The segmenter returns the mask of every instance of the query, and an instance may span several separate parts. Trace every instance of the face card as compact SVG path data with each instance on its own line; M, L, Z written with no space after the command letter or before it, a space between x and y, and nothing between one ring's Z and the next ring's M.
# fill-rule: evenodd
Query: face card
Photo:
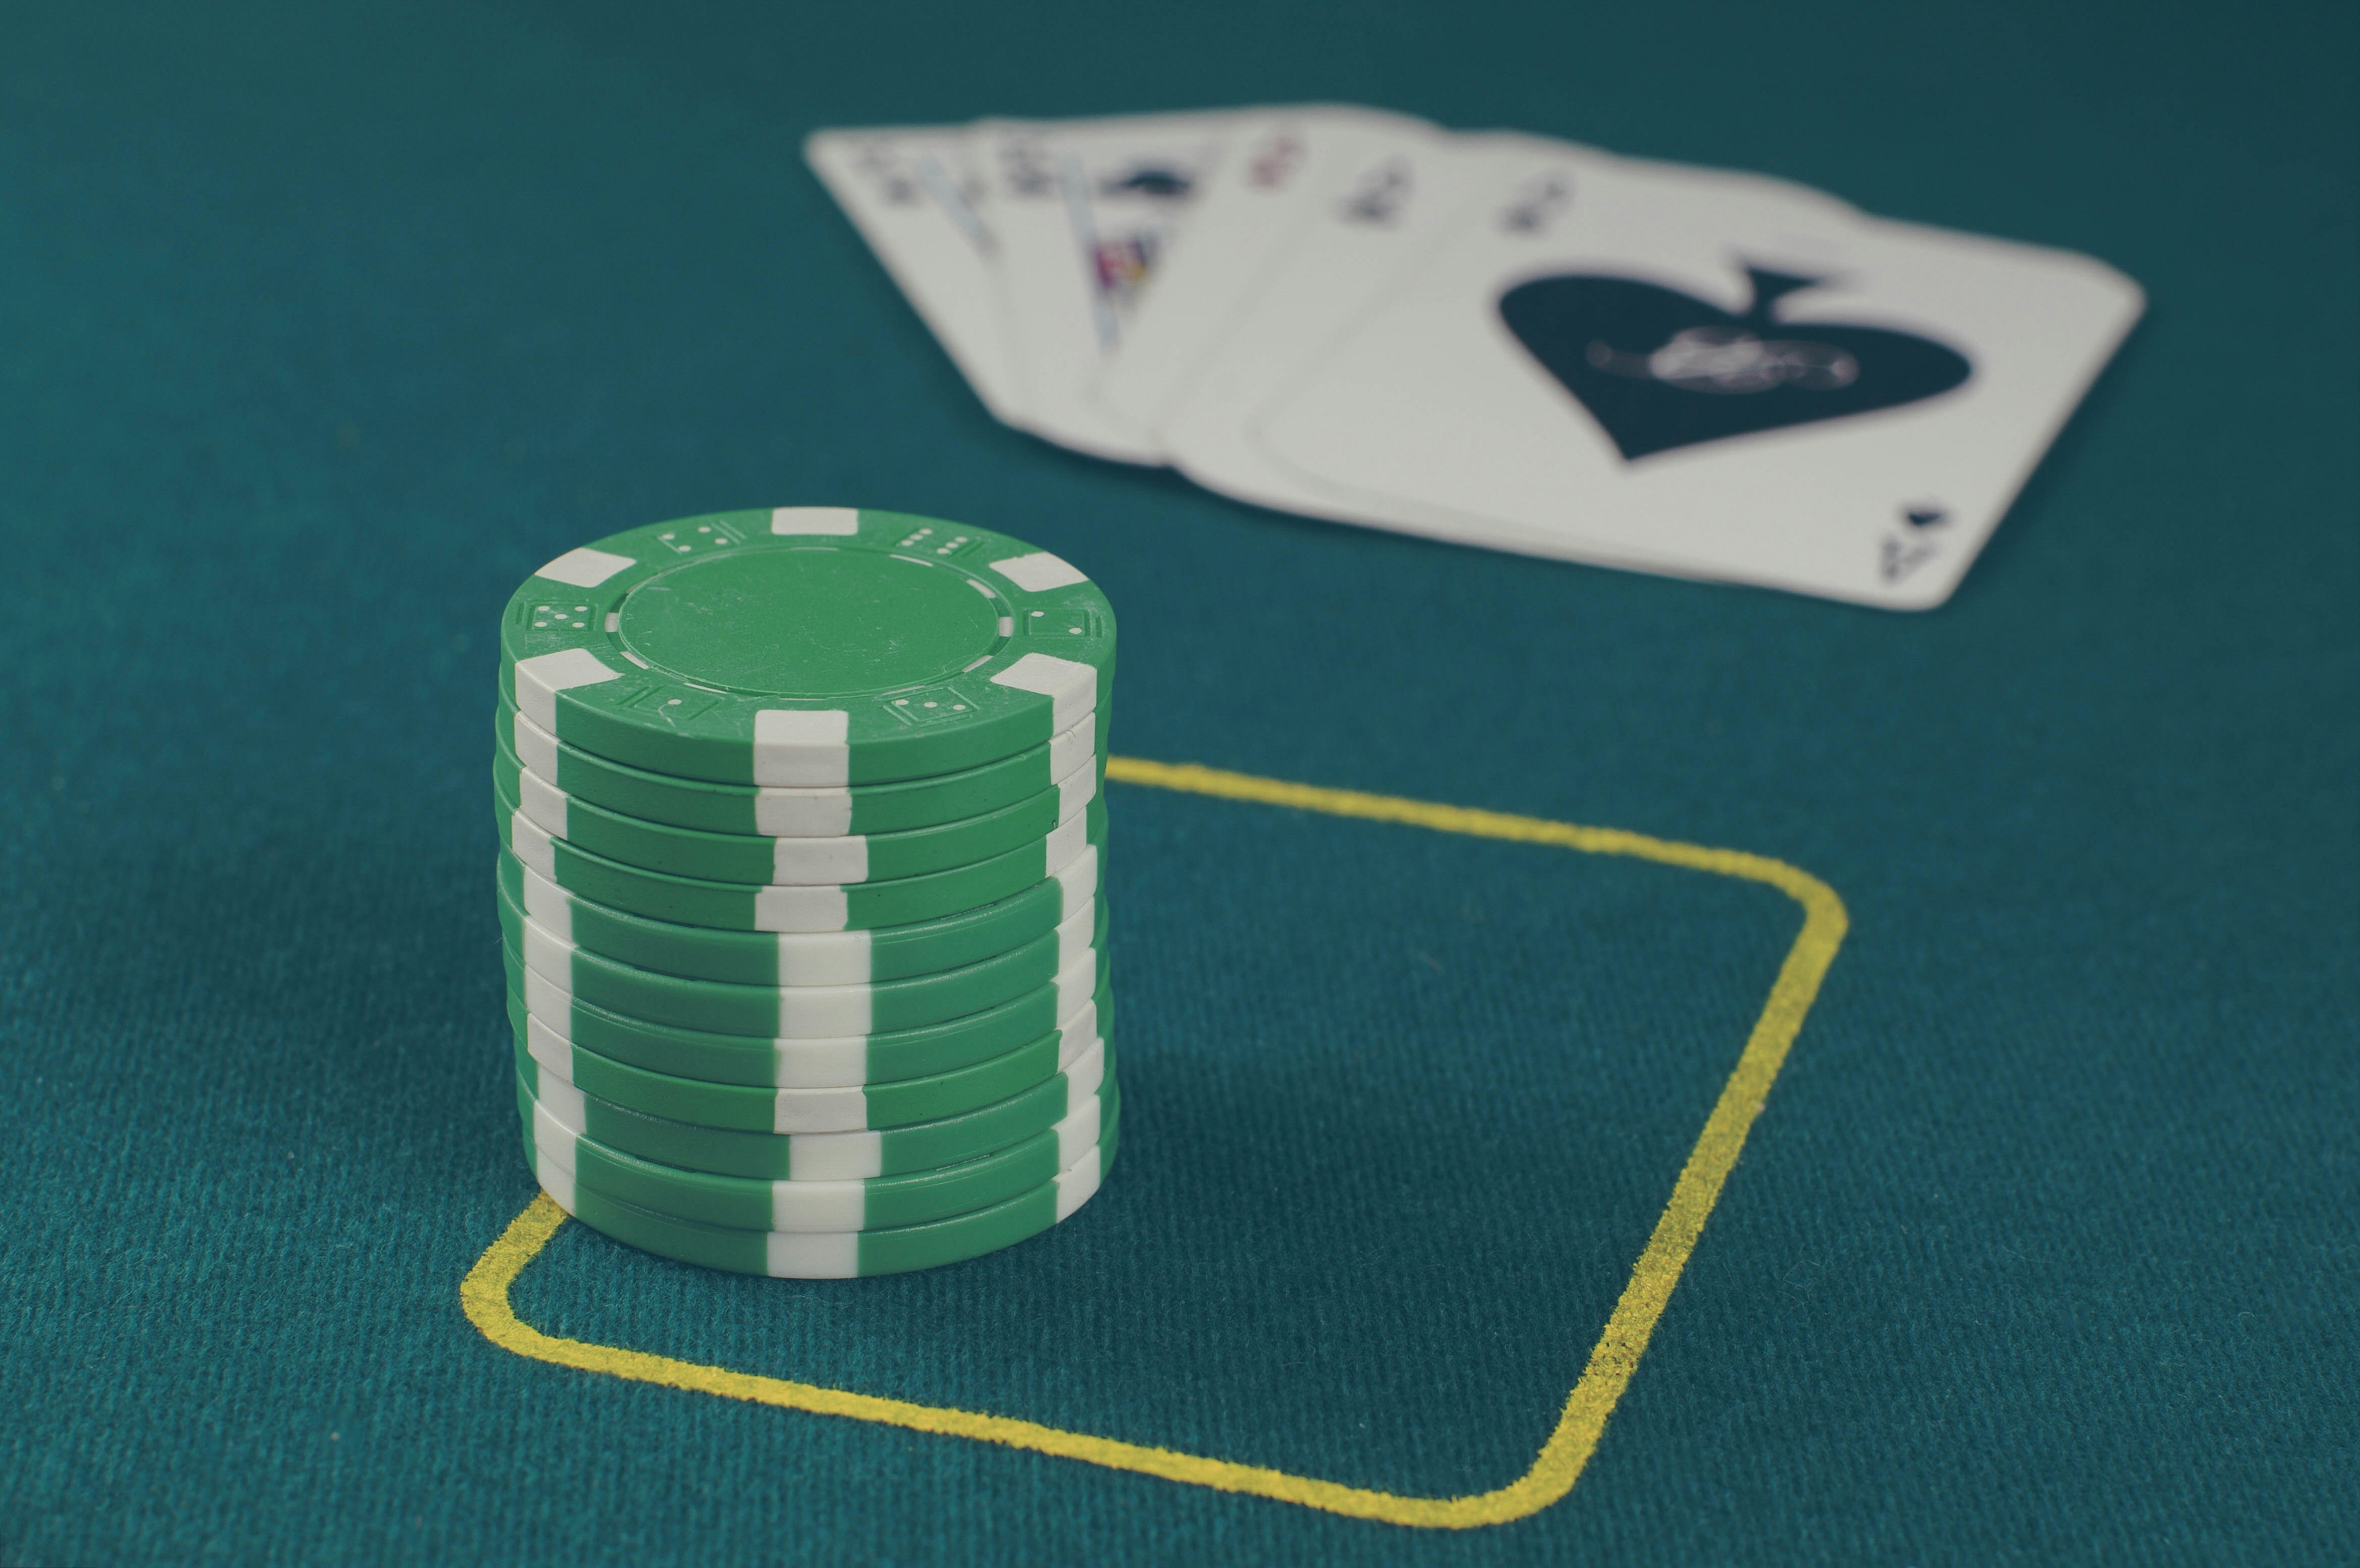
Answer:
M1359 521L1366 509L1352 497L1316 486L1270 456L1256 439L1251 417L1446 234L1454 213L1486 189L1484 171L1499 153L1501 138L1456 137L1434 127L1412 124L1359 130L1321 185L1310 192L1279 255L1209 342L1200 366L1160 425L1159 433L1173 463L1196 482L1241 500L1309 515Z
M1241 304L1293 245L1313 212L1307 195L1333 183L1372 144L1441 134L1426 122L1370 109L1307 104L1241 115L1227 150L1201 182L1199 194L1127 324L1119 353L1106 364L1092 392L1101 406L1131 424L1155 433L1230 327Z
M1022 406L996 273L997 241L983 214L989 188L978 166L974 134L964 128L820 130L805 141L804 157L991 413L1006 422L1022 422Z
M1196 114L1069 122L990 122L987 129L994 229L1001 243L1000 281L1027 427L1053 441L1095 455L1131 462L1160 463L1162 452L1149 433L1109 411L1088 395L1103 365L1120 352L1131 318L1238 122L1235 110Z
M1769 183L1586 156L1537 160L1504 196L1474 212L1413 276L1272 406L1259 431L1264 447L1310 482L1404 518L1457 521L1456 536L1565 557L1630 561L1897 609L1927 609L1946 599L2061 423L2139 313L2143 298L2132 281L2085 257L1864 218Z

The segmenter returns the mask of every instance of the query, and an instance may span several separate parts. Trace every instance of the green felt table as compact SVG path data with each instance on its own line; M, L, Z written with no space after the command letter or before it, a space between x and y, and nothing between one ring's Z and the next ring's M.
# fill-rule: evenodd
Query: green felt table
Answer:
M19 5L0 28L0 1029L10 1081L0 1098L0 1562L1761 1563L2353 1562L2360 910L2355 16L2346 6L1209 5L229 4ZM1950 605L1918 616L1538 562L1251 510L1162 475L1081 459L993 424L798 159L814 126L1284 100L1351 101L1805 180L1881 213L2091 251L2142 280L2152 308ZM1074 1222L1002 1255L910 1277L808 1284L716 1276L550 1223L517 1148L485 792L498 608L533 565L614 529L703 510L781 503L880 505L1003 528L1076 562L1107 588L1124 629L1109 893L1125 1083L1120 1159Z

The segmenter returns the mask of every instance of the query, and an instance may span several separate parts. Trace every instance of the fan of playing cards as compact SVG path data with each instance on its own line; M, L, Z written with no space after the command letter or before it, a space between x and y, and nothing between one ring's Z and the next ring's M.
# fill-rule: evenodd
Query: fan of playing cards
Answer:
M1766 177L1632 159L1516 133L1462 135L1382 111L1317 104L1095 120L822 131L807 158L994 415L1010 424L1103 458L1173 466L1212 490L1274 509L1540 555L1779 587L1891 608L1928 609L1948 597L2057 432L2142 309L2136 283L2078 255L1871 218L1827 194Z

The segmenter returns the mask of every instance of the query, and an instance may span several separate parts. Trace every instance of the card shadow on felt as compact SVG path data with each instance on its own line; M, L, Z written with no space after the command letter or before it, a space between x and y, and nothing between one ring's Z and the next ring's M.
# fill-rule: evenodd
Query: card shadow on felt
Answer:
M1503 846L1556 848L1632 866L1680 869L1779 892L1799 905L1803 920L1787 945L1764 945L1758 957L1775 963L1776 977L1757 1012L1750 1002L1731 1016L1753 1015L1732 1069L1705 1069L1697 1080L1711 1105L1700 1129L1653 1147L1644 1170L1630 1171L1632 1150L1591 1157L1587 1177L1603 1186L1619 1168L1626 1189L1644 1195L1636 1227L1623 1237L1557 1237L1557 1251L1534 1260L1527 1246L1504 1245L1517 1233L1496 1233L1491 1239L1511 1266L1505 1276L1487 1276L1450 1252L1463 1234L1451 1213L1418 1206L1420 1193L1444 1205L1455 1196L1475 1206L1462 1214L1480 1218L1483 1205L1513 1212L1519 1223L1530 1223L1534 1197L1513 1192L1513 1179L1485 1170L1450 1194L1421 1177L1404 1188L1397 1173L1388 1189L1382 1159L1370 1173L1368 1155L1394 1149L1414 1165L1417 1153L1378 1117L1376 1142L1354 1149L1372 1180L1355 1185L1340 1169L1317 1186L1330 1205L1360 1202L1360 1220L1375 1212L1377 1225L1349 1234L1353 1245L1339 1256L1321 1257L1315 1266L1348 1300L1395 1262L1380 1252L1388 1238L1442 1239L1443 1250L1409 1248L1409 1268L1420 1272L1429 1288L1470 1290L1460 1275L1480 1275L1475 1288L1498 1297L1549 1285L1553 1276L1580 1276L1586 1306L1560 1300L1560 1310L1603 1324L1568 1392L1561 1397L1530 1386L1495 1387L1490 1391L1534 1413L1539 1423L1506 1439L1529 1466L1506 1485L1435 1497L1404 1486L1353 1485L1296 1471L1371 1469L1369 1423L1382 1422L1416 1452L1435 1449L1431 1435L1410 1431L1414 1415L1446 1420L1453 1401L1464 1404L1465 1368L1415 1365L1416 1356L1399 1357L1428 1380L1424 1389L1396 1384L1392 1396L1410 1409L1339 1405L1318 1388L1298 1392L1281 1383L1263 1390L1264 1397L1298 1402L1322 1428L1295 1442L1292 1466L1210 1457L1207 1453L1255 1448L1257 1412L1169 1407L1144 1416L1171 1423L1144 1442L939 1403L867 1394L737 1368L766 1362L825 1365L842 1381L890 1386L901 1369L869 1353L856 1332L849 1351L843 1337L866 1308L862 1299L842 1292L843 1282L797 1282L721 1276L643 1256L564 1223L566 1215L545 1197L538 1197L486 1251L460 1287L469 1320L494 1343L521 1356L630 1380L987 1442L1363 1519L1417 1528L1461 1529L1506 1522L1538 1512L1564 1497L1579 1479L1644 1349L1841 942L1848 920L1841 901L1825 883L1793 867L1764 857L1664 840L1629 832L1286 783L1196 767L1113 757L1109 780L1189 795L1293 808L1263 822L1312 832L1323 819L1394 824L1448 836L1436 849L1464 837ZM1182 1360L1202 1353L1180 1331L1227 1314L1262 1330L1295 1328L1301 1345L1262 1356L1282 1373L1336 1330L1327 1300L1313 1302L1254 1300L1251 1292L1287 1264L1284 1228L1257 1241L1248 1224L1206 1225L1198 1214L1180 1211L1158 1217L1158 1204L1131 1204L1093 1229L1089 1208L1043 1239L954 1268L859 1282L855 1292L883 1288L896 1315L881 1322L934 1331L937 1347L957 1364L982 1364L998 1381L983 1396L1000 1408L1055 1408L1075 1391L1066 1382L1016 1364L1022 1358L982 1354L995 1344L1039 1349L1043 1302L1129 1266L1125 1289L1103 1284L1096 1301L1060 1318L1059 1348L1077 1351L1091 1368L1084 1393L1103 1392L1106 1381L1137 1370L1138 1357L1124 1354L1126 1336L1161 1338ZM635 1300L632 1338L693 1321L707 1341L708 1361L694 1361L563 1336L567 1328L605 1317L595 1303L529 1289L532 1310L556 1332L545 1332L520 1318L510 1293L525 1268L546 1252L561 1233L592 1249L603 1292ZM1225 1301L1207 1294L1179 1325L1112 1307L1141 1299L1140 1259L1177 1281L1233 1265L1245 1288ZM1420 1478L1482 1482L1461 1457L1448 1453L1414 1468ZM1556 1220L1579 1213L1579 1201L1563 1192L1539 1195L1546 1234L1577 1228ZM1597 1269L1610 1247L1629 1258L1633 1235L1644 1236L1617 1296ZM1412 1106L1437 1097L1437 1081L1420 1080L1400 1088L1402 1106ZM1231 1222L1251 1218L1250 1179L1223 1205ZM1325 1102L1365 1133L1355 1095L1330 1094ZM1178 1380L1200 1389L1236 1364L1207 1360L1197 1376ZM1498 1376L1503 1369L1533 1373L1531 1357L1490 1369L1494 1384L1531 1383ZM1560 1367L1539 1362L1548 1387L1564 1388L1570 1360ZM1562 1317L1525 1326L1547 1331L1546 1343L1568 1341ZM1223 1259L1221 1242L1235 1249L1243 1230L1247 1245L1267 1245L1267 1251ZM1264 1098L1231 1085L1229 1104L1242 1109ZM1149 1117L1137 1134L1127 1126L1125 1158L1148 1136ZM1123 1159L1118 1159L1107 1195L1121 1202ZM1502 1475L1499 1452L1483 1453L1483 1475ZM1284 1181L1292 1168L1283 1162L1266 1168L1265 1179ZM1118 1425L1141 1425L1143 1412L1135 1401ZM1559 1164L1580 1168L1581 1151L1568 1146ZM1692 1116L1696 1101L1658 1094L1689 1109L1670 1113ZM1447 1450L1475 1433L1441 1433ZM1641 1059L1639 1082L1662 1064ZM1585 1124L1578 1143L1603 1142ZM588 1331L607 1338L625 1336L603 1326ZM1725 1035L1711 1047L1716 1058L1730 1043ZM1287 1191L1272 1194L1273 1207L1285 1208ZM1092 1332L1112 1334L1103 1344L1088 1343ZM1618 1106L1633 1099L1626 1083ZM1295 1315L1329 1321L1298 1323ZM578 1285L578 1271L561 1270ZM1540 1413L1554 1408L1553 1424ZM1550 1129L1562 1144L1563 1126ZM1674 976L1683 991L1689 977ZM1617 1276L1624 1265L1605 1264Z

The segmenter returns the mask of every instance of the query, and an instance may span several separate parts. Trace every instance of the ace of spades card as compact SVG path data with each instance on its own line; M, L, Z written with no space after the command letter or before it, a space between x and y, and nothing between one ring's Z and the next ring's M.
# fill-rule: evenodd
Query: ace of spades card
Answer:
M1524 154L1491 200L1459 215L1458 230L1262 411L1255 436L1278 465L1373 521L1534 554L1647 565L1683 575L1761 584L1894 609L1928 609L1947 598L2082 393L2140 313L2137 285L2086 257L1867 218L1794 188L1565 149Z

